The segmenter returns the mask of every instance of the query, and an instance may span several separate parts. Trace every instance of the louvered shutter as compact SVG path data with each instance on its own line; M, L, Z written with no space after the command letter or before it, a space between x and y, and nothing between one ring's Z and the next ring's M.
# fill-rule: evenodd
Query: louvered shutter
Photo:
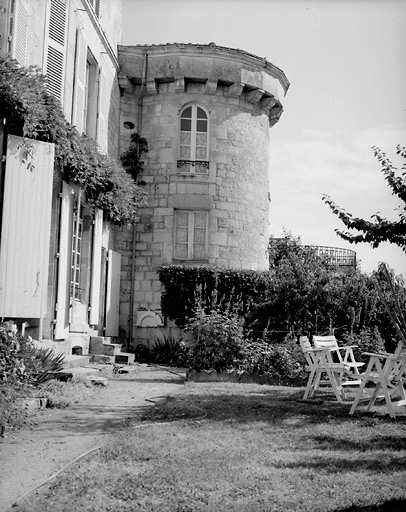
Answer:
M2 215L2 224L0 254L0 317L40 318L45 314L48 278L51 210L54 152L54 145L32 140L25 143L30 145L29 161L34 165L28 167L27 162L23 162L24 142L22 138L14 136L8 136L6 167L4 185L4 199Z
M13 23L14 23L12 39L12 57L18 61L24 67L27 63L27 50L28 30L28 26L30 2L29 0L17 0L15 7L15 11Z
M97 208L95 210L94 223L92 261L91 274L90 308L90 314L89 323L93 325L97 325L99 321L100 302L100 298L102 259L102 245L103 223L103 211Z
M121 263L121 255L115 251L109 250L108 255L107 281L106 302L106 330L105 332L106 336L118 336L119 332L119 313L120 291Z
M106 75L103 71L102 67L99 76L98 103L97 141L101 152L104 154L108 154L108 129L106 119L108 119L109 103L109 93ZM102 64L105 62L102 60Z
M65 53L66 25L67 18L66 11L66 0L50 0L49 11L47 51L45 68L44 70L47 76L47 86L49 92L62 102L63 98L64 71Z
M98 17L99 19L100 15L100 0L89 0L91 6L97 18Z
M70 296L71 268L73 217L74 191L67 183L63 182L62 190L59 235L58 262L58 281L57 290L56 319L54 335L54 339L67 339L69 332L69 318Z
M86 90L86 72L87 50L86 42L83 36L82 30L78 29L76 35L75 67L75 73L74 96L72 114L72 124L75 125L79 133L83 133L85 129L85 121L84 116L86 96L85 98Z

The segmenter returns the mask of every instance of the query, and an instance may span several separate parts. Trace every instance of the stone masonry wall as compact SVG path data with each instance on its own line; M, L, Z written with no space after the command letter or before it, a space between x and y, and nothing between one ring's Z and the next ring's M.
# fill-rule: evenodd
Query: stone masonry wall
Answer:
M237 98L228 97L227 88L219 87L213 95L206 96L204 84L194 84L192 92L176 93L174 83L159 84L159 93L143 98L141 135L148 140L149 150L145 163L145 170L140 177L148 194L148 205L139 210L140 219L136 226L135 267L134 282L130 283L133 233L129 231L120 233L119 248L122 254L122 293L120 311L123 326L127 327L130 310L130 288L134 286L134 312L147 310L160 311L161 285L156 271L162 264L189 263L173 260L173 238L174 208L199 208L209 210L209 256L207 261L201 263L232 268L267 269L268 210L268 118L260 112L259 106L249 103L243 95ZM179 121L179 110L188 102L195 102L207 108L210 112L209 145L209 171L207 175L180 175L177 169ZM125 121L138 122L139 87L134 87L130 94L125 94L122 99L121 126ZM131 132L127 130L121 136L122 152L129 145ZM137 323L137 313L133 320Z

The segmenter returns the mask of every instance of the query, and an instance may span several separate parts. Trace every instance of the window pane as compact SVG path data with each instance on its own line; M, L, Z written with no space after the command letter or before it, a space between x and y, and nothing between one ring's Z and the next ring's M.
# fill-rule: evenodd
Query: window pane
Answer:
M207 132L207 121L205 120L197 120L196 127L197 132Z
M205 133L197 133L196 136L196 145L199 146L207 146L207 134Z
M175 244L175 258L186 259L187 259L188 255L188 253L187 244Z
M194 215L194 227L196 228L201 227L206 228L206 224L207 214L206 212L195 212Z
M180 144L183 145L190 145L191 143L191 133L185 132L181 132L180 135Z
M188 213L187 211L177 210L175 219L176 227L187 227L188 225Z
M208 170L206 166L204 165L196 164L195 167L195 174L207 174L208 172ZM206 158L202 158L203 161Z
M182 113L182 119L185 118L191 118L192 116L192 107L187 107Z
M186 228L177 228L176 233L176 242L183 243L187 243L188 239L188 229Z
M191 130L191 120L189 119L183 119L182 117L181 122L181 130L184 131L190 132Z
M198 228L194 230L194 242L196 243L203 244L205 243L206 235L206 231L207 230Z
M199 107L197 107L197 118L200 119L207 119L207 116L204 110Z
M194 244L193 249L193 258L196 259L205 259L206 257L206 252L205 245L203 244Z
M205 160L206 158L207 153L207 149L204 147L196 147L196 159L199 160Z
M191 150L190 146L181 146L180 149L180 158L183 159L190 160L190 154L191 154L190 150Z

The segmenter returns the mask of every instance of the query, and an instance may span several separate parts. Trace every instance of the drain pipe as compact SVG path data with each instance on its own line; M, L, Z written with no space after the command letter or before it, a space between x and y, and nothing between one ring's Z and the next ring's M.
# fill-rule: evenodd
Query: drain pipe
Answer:
M131 284L130 303L129 326L129 334L127 350L128 352L134 335L134 291L135 277L135 265L136 227L136 223L133 226L132 248L131 271ZM137 134L141 137L142 125L143 103L143 98L145 91L148 66L148 48L143 57L142 81L139 94L137 126ZM138 146L138 157L140 156Z

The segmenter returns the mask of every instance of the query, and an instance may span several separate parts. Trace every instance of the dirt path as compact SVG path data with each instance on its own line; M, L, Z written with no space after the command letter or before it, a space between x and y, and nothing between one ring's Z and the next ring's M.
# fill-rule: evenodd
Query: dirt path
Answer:
M105 435L110 434L122 427L127 419L137 417L141 408L152 404L145 399L160 396L174 394L182 390L185 373L179 370L174 371L161 368L138 365L131 368L130 373L115 377L92 399L62 410L47 409L40 417L38 426L33 429L24 429L10 435L0 441L0 512L4 512L19 498L57 472L83 453L103 444Z

